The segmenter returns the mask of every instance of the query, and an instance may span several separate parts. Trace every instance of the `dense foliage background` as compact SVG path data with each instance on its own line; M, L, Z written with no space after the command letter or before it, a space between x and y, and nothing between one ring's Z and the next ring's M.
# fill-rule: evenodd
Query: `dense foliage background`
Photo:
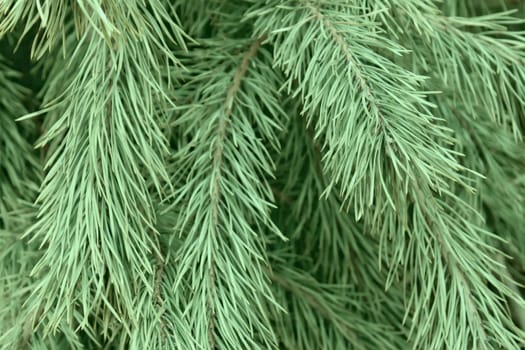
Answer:
M525 129L525 4L521 1L442 0L148 0L2 0L0 8L0 349L518 349L525 347L525 147L522 136Z

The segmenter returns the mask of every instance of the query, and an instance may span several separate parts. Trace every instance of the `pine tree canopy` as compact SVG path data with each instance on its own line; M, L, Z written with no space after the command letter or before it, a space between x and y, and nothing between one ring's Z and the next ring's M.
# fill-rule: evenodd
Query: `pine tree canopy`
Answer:
M341 350L458 350L525 349L525 32L525 1L515 0L0 0L0 350L22 349Z

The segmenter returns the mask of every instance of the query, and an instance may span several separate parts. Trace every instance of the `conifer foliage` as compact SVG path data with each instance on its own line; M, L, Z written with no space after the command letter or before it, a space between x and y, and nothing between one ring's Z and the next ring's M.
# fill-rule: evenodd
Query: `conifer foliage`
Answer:
M525 347L525 148L525 6L518 1L432 0L148 0L3 0L0 9L0 349L519 349Z

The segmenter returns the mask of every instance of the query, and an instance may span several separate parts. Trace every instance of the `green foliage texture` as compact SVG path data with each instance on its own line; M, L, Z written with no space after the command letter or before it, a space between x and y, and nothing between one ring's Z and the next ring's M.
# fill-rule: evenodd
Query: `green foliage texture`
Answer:
M525 348L525 19L524 1L427 0L0 0L0 349L180 349L184 350L333 349L516 350Z

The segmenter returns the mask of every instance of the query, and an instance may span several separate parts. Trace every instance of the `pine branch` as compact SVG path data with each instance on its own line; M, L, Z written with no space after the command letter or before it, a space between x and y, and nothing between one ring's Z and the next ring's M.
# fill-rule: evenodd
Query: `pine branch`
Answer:
M478 208L487 212L486 216L493 219L488 224L500 221L513 228L507 232L519 232L525 222L522 214L525 207L525 187L519 184L519 180L525 169L525 155L521 151L524 142L515 142L510 132L504 129L494 129L491 122L487 120L475 120L475 116L470 115L468 109L459 104L454 105L450 97L442 96L437 102L443 115L449 116L449 122L458 132L458 151L465 155L464 163L479 173L486 174L486 179L480 181L480 198L485 208ZM505 232L499 233L505 238L509 237Z
M8 67L4 58L0 56L0 94L1 98L0 103L0 156L2 160L0 166L0 217L5 227L11 227L6 223L10 220L1 214L7 215L8 211L16 208L16 203L25 200L32 200L38 188L36 183L39 179L37 160L30 144L25 138L31 134L27 129L27 125L15 123L15 119L26 113L26 109L22 104L24 97L27 93L27 89L23 88L17 81L20 77L19 73Z
M458 151L466 155L465 164L481 173L487 174L487 179L480 181L480 196L473 205L477 206L479 210L485 212L485 217L489 218L487 225L502 237L506 239L506 242L497 242L503 251L508 253L518 265L525 266L522 259L523 253L523 240L520 234L514 234L520 231L525 223L522 213L525 207L525 183L520 184L520 179L525 169L525 159L521 150L524 144L514 142L511 134L504 129L493 129L490 121L474 121L474 116L470 116L468 110L461 105L454 105L447 96L442 96L436 101L442 113L450 118L450 122L458 132ZM497 256L498 262L505 267L502 272L503 280L516 294L520 293L509 273L506 260L502 253ZM524 330L524 307L521 303L517 303L513 300L509 300L512 314L516 319L519 327Z
M189 35L194 39L206 37L207 31L217 15L213 10L217 7L219 1L213 0L194 0L190 2L183 0L175 0L173 3L174 10L178 13L178 17L182 19L184 28Z
M283 266L280 262L270 275L275 285L276 293L282 300L283 304L288 304L289 315L284 319L288 321L278 321L276 328L285 347L291 349L332 348L379 349L400 349L408 345L396 337L395 331L386 325L367 320L360 310L359 296L341 285L324 285L315 280L304 271L297 270Z
M498 11L507 10L510 8L514 8L519 4L521 0L488 0L484 1L470 0L447 0L442 2L441 7L445 14L452 16L463 16L468 17L490 13L493 13Z
M34 268L32 275L40 279L28 300L26 316L39 324L45 323L45 333L57 330L64 322L82 329L102 327L100 332L110 338L112 332L128 331L140 322L142 315L136 312L136 293L145 291L153 295L153 277L155 268L149 258L151 254L159 256L158 248L149 232L156 234L154 214L146 176L160 193L163 183L170 182L162 159L167 150L164 139L155 119L155 105L165 92L159 77L162 55L175 62L166 41L178 28L163 16L158 2L151 2L148 8L134 3L122 4L120 9L115 4L104 18L117 26L119 34L109 38L93 28L86 29L77 43L73 34L66 39L69 64L65 70L59 59L50 74L63 80L61 86L51 79L44 96L45 109L26 118L45 112L52 123L38 145L48 145L50 154L46 167L47 171L38 200L40 207L38 220L26 234L41 241L45 250L42 258ZM89 19L106 34L108 23L98 22L96 16ZM99 326L91 325L89 319L94 313L99 319ZM128 33L130 17L137 28ZM62 254L65 250L69 252L69 259L64 261Z
M154 238L161 255L151 256L152 263L156 265L155 275L151 277L154 288L154 295L145 289L137 295L137 307L136 312L142 316L141 321L130 330L130 334L122 333L111 341L106 343L108 347L123 348L132 350L153 349L198 349L198 343L191 335L190 323L184 313L187 301L176 285L177 279L177 265L173 257L178 255L182 242L172 234L173 226L177 217L171 213L163 213L165 206L155 208L158 217L157 224L158 234ZM161 198L157 198L156 204L161 204Z
M31 146L26 138L32 134L28 128L32 124L16 123L14 119L27 112L22 102L28 91L17 82L21 75L6 64L4 58L0 56L0 348L10 345L15 345L20 342L19 332L12 332L11 328L14 324L18 324L18 317L23 303L33 286L33 282L29 277L30 268L38 256L35 247L20 239L23 230L29 226L34 219L34 212L31 203L36 195L40 178L39 165Z
M391 273L387 286L394 280L398 266L405 266L403 277L406 287L413 286L408 310L413 310L414 345L435 350L448 344L452 336L457 347L487 348L496 344L510 348L518 347L520 331L513 327L501 296L522 303L521 297L499 280L502 268L495 258L497 251L485 242L496 237L480 228L479 215L455 194L458 187L465 187L471 191L470 180L461 173L468 171L457 162L455 152L445 145L454 143L449 132L429 110L428 94L420 92L424 79L393 63L388 57L403 54L404 50L383 36L373 19L381 12L361 13L367 6L349 6L290 1L287 6L266 7L256 10L259 31L272 33L270 37L275 46L275 60L289 76L289 89L297 79L295 94L301 96L308 121L315 125L316 137L323 140L325 171L332 180L325 193L339 184L344 202L350 205L358 218L364 214L369 227L380 234L382 251L392 251L389 258ZM495 294L487 284L494 285L499 292ZM453 306L447 307L449 299L454 301Z
M278 159L278 172L276 178L281 180L274 185L281 195L278 202L281 210L289 210L296 221L291 224L289 212L284 215L283 222L290 224L290 240L298 242L297 255L307 256L313 261L312 272L316 276L322 276L322 280L332 283L351 283L356 285L365 284L378 275L371 275L378 272L374 267L369 271L363 272L360 261L365 256L371 253L368 249L370 245L361 246L358 242L363 236L363 228L340 210L341 202L334 192L330 193L327 197L320 200L321 195L326 187L327 182L322 171L321 152L316 146L311 133L307 131L302 120L298 120L294 118L289 121L282 139L283 146ZM377 260L376 256L370 260Z
M285 278L274 273L270 275L272 281L276 283L282 288L288 292L296 293L298 298L304 300L308 306L315 310L315 313L320 315L320 316L333 322L341 333L358 349L366 349L366 347L359 342L352 326L347 323L347 319L334 316L336 308L332 309L321 301L317 300L318 298L319 292L313 292L304 287L304 282L300 283L293 283L288 276ZM339 308L345 310L346 306L340 306Z
M391 166L396 173L395 178L402 179L399 187L405 188L418 171L436 193L447 189L449 180L466 185L467 179L459 173L464 170L454 159L454 154L436 142L453 143L449 130L438 124L438 120L429 112L425 94L417 89L424 79L396 65L373 51L369 46L398 54L404 51L400 46L376 34L374 28L375 24L363 18L329 9L325 15L309 1L305 7L295 9L297 19L287 14L287 10L279 10L272 16L261 12L260 32L276 31L272 39L277 48L276 55L277 64L284 67L289 77L289 85L296 79L301 83L295 93L301 94L309 123L315 122L316 138L323 137L324 167L331 179L326 192L337 184L341 183L341 196L345 203L353 206L358 218L374 203L388 202L391 207L396 207L383 173L384 167ZM283 20L283 29L266 27L264 23L275 23ZM324 65L309 64L324 61L327 52L334 53ZM359 132L365 132L373 138L359 138ZM355 50L348 41L343 35L351 37ZM388 163L384 164L380 154L385 154ZM413 166L407 169L408 158L412 160ZM294 23L299 23L296 30L291 31ZM335 71L327 70L326 66L333 66ZM296 46L300 41L304 47ZM355 174L352 179L348 178L351 174ZM369 116L364 120L361 115Z
M364 228L352 220L348 214L340 210L341 204L335 193L331 193L325 198L319 198L326 185L321 167L321 157L310 132L305 129L302 121L292 118L286 128L287 132L282 136L283 147L279 156L276 185L288 201L278 201L278 208L274 218L284 232L290 231L290 243L283 244L275 243L279 247L291 250L292 257L283 257L279 263L302 268L302 275L308 270L317 280L331 285L330 293L342 293L351 299L351 306L339 306L334 308L346 316L343 320L336 317L336 322L349 322L354 330L360 335L343 341L347 332L333 334L333 338L343 342L357 343L366 348L407 348L406 338L393 330L401 325L403 310L401 306L403 301L399 286L391 287L387 293L384 288L386 272L378 270L378 243L374 238L365 235ZM297 314L293 312L288 315L278 316L277 329L290 329L289 321L294 323L293 328L298 331L293 334L281 334L280 339L288 339L288 347L293 349L327 347L336 347L335 343L325 342L325 337L332 338L319 329L322 335L310 330L318 327L311 324L307 321L319 316ZM377 343L367 341L363 344L362 339L367 332L354 325L366 323L369 331L373 327ZM324 298L315 292L313 298ZM333 327L327 327L325 332L330 332ZM297 295L298 300L308 299Z
M392 32L396 32L404 37L418 35L406 39L418 60L418 65L423 67L431 65L437 68L437 75L442 81L442 85L445 90L450 90L450 86L454 87L456 102L462 103L473 112L478 109L485 110L485 115L505 128L509 128L517 139L521 138L519 113L509 113L509 108L516 103L520 106L524 105L523 93L525 89L525 40L521 32L508 30L506 26L515 26L525 23L522 19L512 16L512 11L497 13L476 17L447 17L442 15L431 0L419 1L377 0L375 6L380 10L388 6L392 11L384 11L379 14L380 19Z
M144 319L132 329L128 340L126 335L120 337L115 340L115 344L125 344L130 350L153 349L194 349L198 348L197 341L188 335L192 333L189 323L184 317L184 301L180 293L175 287L177 275L176 268L166 264L162 270L162 277L155 275L155 282L160 290L155 291L163 297L161 303L147 291L140 294L137 309Z
M0 49L5 56L18 39L28 78L45 81L40 110L28 114L30 91L17 84L21 77L0 59L0 348L5 349L294 349L518 349L525 346L523 283L525 268L524 238L525 166L522 137L525 118L524 21L513 0L443 0L271 0L265 1L99 0L0 0L0 39L10 42ZM38 135L39 161L31 146Z
M280 236L278 229L272 224L269 215L271 192L267 183L258 180L273 168L263 140L273 144L277 139L275 132L280 125L281 111L271 87L276 87L277 77L267 66L268 54L261 46L263 37L252 43L244 54L232 54L245 45L245 41L203 41L204 49L193 49L193 55L187 58L188 66L195 75L180 88L180 94L193 96L191 105L183 106L182 113L176 120L176 125L185 130L190 141L177 152L173 169L175 176L173 182L177 189L172 208L182 208L175 231L184 235L184 244L177 258L179 267L177 284L182 292L183 285L188 285L187 310L195 337L201 346L208 349L243 347L253 349L276 347L276 340L267 317L266 304L274 302L263 266L267 264L261 238L265 228Z
M31 56L35 59L41 59L46 53L52 52L59 43L64 51L66 47L66 39L72 32L71 23L68 18L73 17L76 34L80 37L88 31L92 31L106 40L107 44L111 46L114 38L124 35L142 39L149 38L153 44L159 48L163 48L166 55L169 42L184 46L184 42L187 37L183 30L177 25L178 19L173 11L165 11L171 6L160 0L155 0L146 2L139 0L130 0L123 3L117 0L77 0L72 2L67 0L5 0L0 3L0 11L3 15L0 21L0 38L7 33L13 31L16 26L23 26L21 39L31 31L33 25L37 25L38 31L33 43Z

